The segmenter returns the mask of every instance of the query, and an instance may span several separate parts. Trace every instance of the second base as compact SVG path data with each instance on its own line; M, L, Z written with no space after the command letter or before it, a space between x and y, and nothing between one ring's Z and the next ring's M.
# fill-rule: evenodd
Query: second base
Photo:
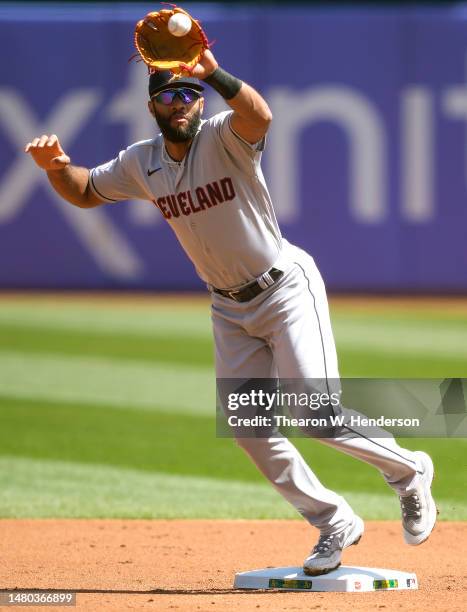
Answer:
M309 576L303 573L302 567L292 567L270 568L239 573L235 574L234 588L245 589L277 589L290 591L313 592L372 592L382 590L413 590L418 588L417 578L415 574L396 570L362 567L342 566L330 573L318 576Z

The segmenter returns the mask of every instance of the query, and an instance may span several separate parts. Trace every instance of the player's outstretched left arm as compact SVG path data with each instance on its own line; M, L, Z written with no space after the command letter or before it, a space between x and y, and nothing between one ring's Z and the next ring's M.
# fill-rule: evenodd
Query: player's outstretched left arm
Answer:
M211 51L207 50L193 71L193 75L203 80L210 85L223 97L234 112L231 121L232 127L236 133L249 143L254 144L260 141L266 133L272 120L272 114L266 102L258 92L249 85L241 81L220 68Z

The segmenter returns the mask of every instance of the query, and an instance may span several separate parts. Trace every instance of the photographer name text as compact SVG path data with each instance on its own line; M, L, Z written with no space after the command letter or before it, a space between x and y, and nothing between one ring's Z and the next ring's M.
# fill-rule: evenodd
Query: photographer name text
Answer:
M327 418L293 418L285 415L257 416L247 418L236 415L229 415L228 420L229 426L234 427L312 427L395 427L420 427L420 419L416 418L392 418L382 415L375 418L371 418L360 416L331 415Z

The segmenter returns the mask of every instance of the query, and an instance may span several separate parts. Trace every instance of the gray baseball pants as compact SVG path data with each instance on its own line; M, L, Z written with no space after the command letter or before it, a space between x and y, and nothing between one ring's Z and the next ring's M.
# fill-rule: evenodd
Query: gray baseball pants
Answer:
M324 283L312 257L302 250L284 241L284 249L278 267L286 273L276 284L249 302L239 303L214 293L212 295L212 316L215 347L217 378L282 378L339 379L338 364ZM353 517L353 511L343 497L324 487L294 445L278 431L272 438L236 438L237 442L248 454L260 470L283 497L289 501L305 519L324 534L343 530ZM418 478L416 457L413 452L400 447L393 437L369 438L349 432L334 438L320 438L320 442L375 466L382 474L387 483L399 494L412 490Z

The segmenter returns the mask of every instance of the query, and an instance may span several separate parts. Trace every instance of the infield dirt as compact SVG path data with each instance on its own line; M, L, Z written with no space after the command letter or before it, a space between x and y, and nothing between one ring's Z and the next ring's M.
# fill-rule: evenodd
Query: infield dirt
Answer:
M315 541L317 532L301 521L113 520L5 520L0 521L1 562L0 567L0 593L16 589L51 589L78 593L76 609L90 611L140 609L172 611L316 610L325 611L368 610L459 611L467 609L467 558L465 551L467 523L440 522L428 542L418 547L404 545L400 524L396 522L367 522L365 534L360 544L345 550L343 564L391 568L418 573L419 591L338 594L246 591L236 591L231 588L235 572L272 566L299 565ZM48 608L21 607L21 610L44 610Z

